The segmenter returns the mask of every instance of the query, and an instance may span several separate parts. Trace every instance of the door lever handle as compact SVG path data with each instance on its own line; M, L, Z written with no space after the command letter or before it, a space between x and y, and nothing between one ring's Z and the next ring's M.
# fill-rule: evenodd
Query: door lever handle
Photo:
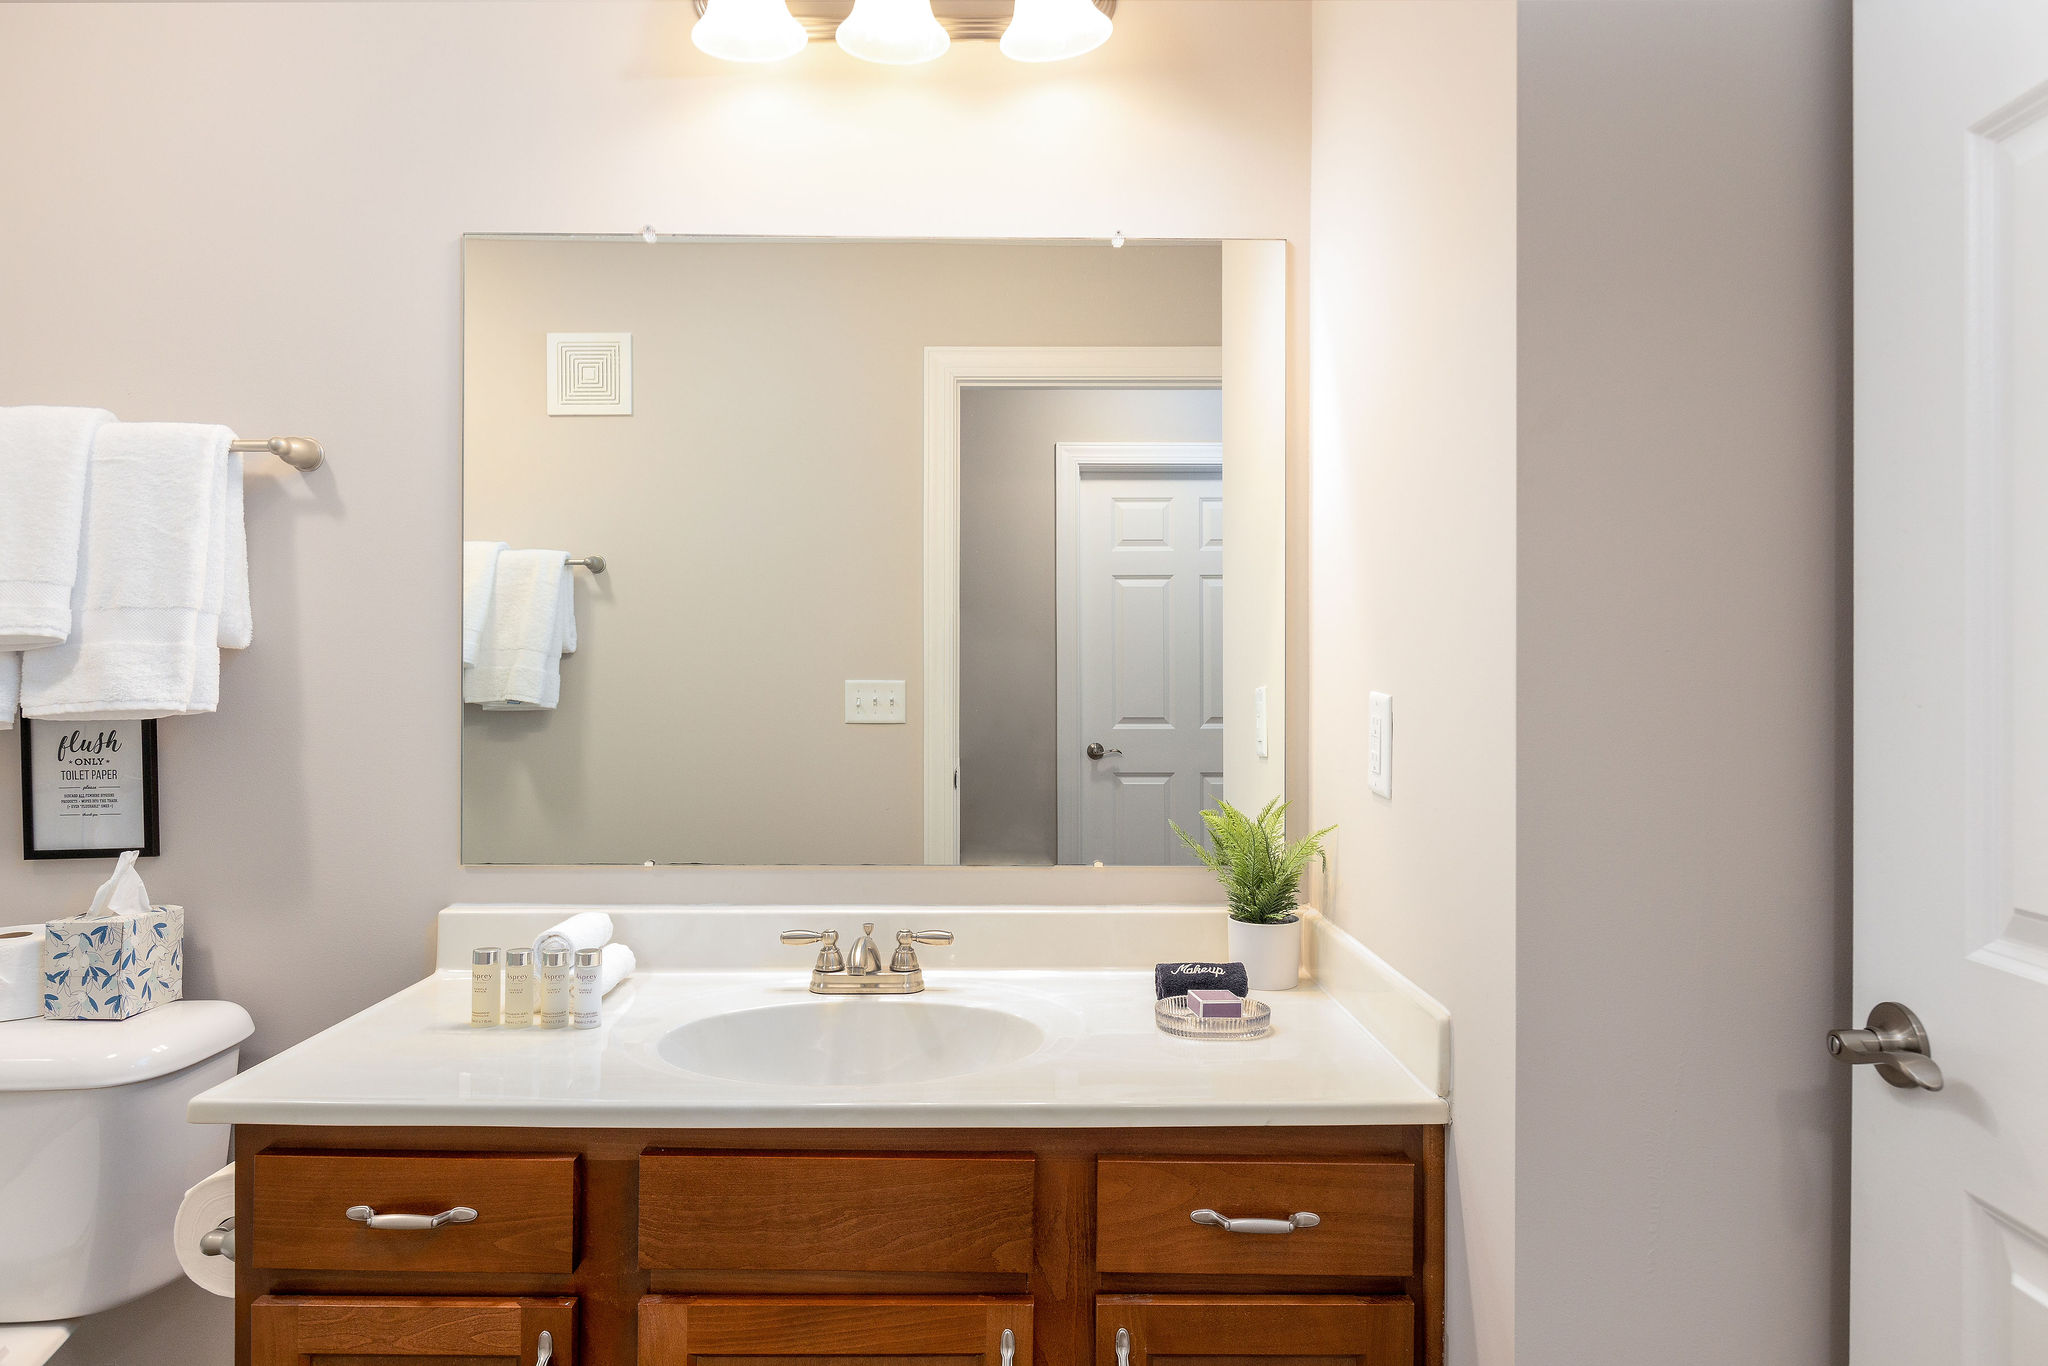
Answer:
M1085 753L1092 760L1099 760L1108 755L1122 755L1121 748L1106 748L1100 741L1088 743Z
M1939 1092L1946 1082L1940 1067L1931 1059L1931 1046L1921 1022L1910 1009L1896 1002L1882 1002L1872 1008L1865 1028L1831 1030L1826 1041L1830 1054L1848 1064L1874 1064L1880 1076L1895 1087Z

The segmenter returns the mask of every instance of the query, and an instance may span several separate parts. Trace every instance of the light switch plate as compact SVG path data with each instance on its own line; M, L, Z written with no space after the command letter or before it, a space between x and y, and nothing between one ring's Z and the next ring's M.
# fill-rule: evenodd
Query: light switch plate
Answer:
M1391 700L1388 694L1373 692L1369 694L1369 720L1367 766L1370 791L1380 796L1391 799Z
M1254 689L1253 700L1253 725L1256 756L1263 759L1268 757L1268 737L1267 690L1263 685Z
M904 681L900 680L846 680L845 685L845 721L850 724L905 724L906 716Z

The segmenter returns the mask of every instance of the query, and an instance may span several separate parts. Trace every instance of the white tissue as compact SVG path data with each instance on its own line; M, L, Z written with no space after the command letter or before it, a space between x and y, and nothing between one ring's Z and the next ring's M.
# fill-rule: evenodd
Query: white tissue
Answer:
M230 1164L201 1180L186 1192L175 1216L173 1237L178 1260L187 1277L202 1288L218 1296L233 1298L235 1291L234 1262L225 1256L206 1256L200 1249L200 1239L234 1214L234 1164Z
M41 1011L40 966L45 930L43 924L26 924L0 928L0 1021L38 1017Z
M546 949L569 950L599 948L609 943L613 933L613 923L608 914L596 911L586 911L572 915L536 937L533 943L534 965L537 972L540 962L540 954Z
M600 963L599 996L606 995L637 969L637 958L629 946L618 943L609 943L603 946Z
M138 851L129 849L120 854L114 871L95 893L88 915L94 918L105 916L123 917L150 915L152 908L144 883L135 867Z

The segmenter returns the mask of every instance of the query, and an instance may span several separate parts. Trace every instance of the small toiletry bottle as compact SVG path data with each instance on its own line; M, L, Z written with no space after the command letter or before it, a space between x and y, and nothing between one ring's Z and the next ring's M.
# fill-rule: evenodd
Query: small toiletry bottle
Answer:
M523 947L507 948L504 953L504 1026L508 1028L526 1028L532 1026L534 1007L534 984L531 949Z
M495 948L477 948L472 951L472 995L471 1026L476 1027L496 1027L500 1021L500 951Z
M571 1018L573 1026L578 1029L597 1029L601 1023L600 984L601 949L578 949L574 956L573 979L571 994Z
M541 954L540 982L541 986L540 1023L543 1028L565 1028L568 1023L571 966L571 954L568 950L544 949Z

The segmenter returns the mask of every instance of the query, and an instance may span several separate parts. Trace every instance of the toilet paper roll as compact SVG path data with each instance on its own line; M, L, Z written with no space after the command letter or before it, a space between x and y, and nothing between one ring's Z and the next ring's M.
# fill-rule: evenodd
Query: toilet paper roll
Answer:
M42 923L0 927L0 1021L35 1017L41 1014L41 960L44 932Z
M200 1249L201 1238L234 1214L234 1164L229 1164L187 1190L175 1216L173 1237L178 1260L187 1277L202 1288L217 1295L232 1298L235 1292L235 1266L228 1256L206 1256Z

